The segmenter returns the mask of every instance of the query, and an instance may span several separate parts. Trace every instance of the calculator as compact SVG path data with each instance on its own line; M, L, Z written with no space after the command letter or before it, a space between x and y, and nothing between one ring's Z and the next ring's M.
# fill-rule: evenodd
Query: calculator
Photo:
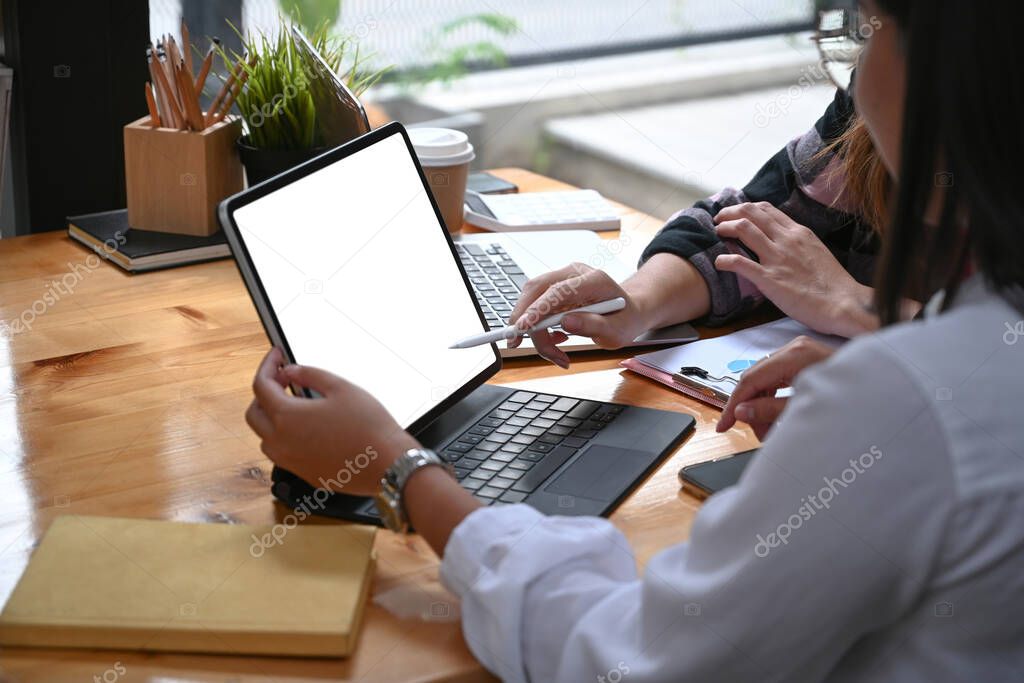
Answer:
M576 190L572 191L534 192L517 194L485 195L467 190L465 202L465 221L480 228L496 232L584 229L596 231L619 230L621 225L620 219L611 203L595 190Z

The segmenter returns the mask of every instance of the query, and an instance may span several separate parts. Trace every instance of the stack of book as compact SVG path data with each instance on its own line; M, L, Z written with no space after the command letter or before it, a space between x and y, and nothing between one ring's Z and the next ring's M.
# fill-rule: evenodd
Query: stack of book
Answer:
M92 249L99 255L116 264L127 271L135 273L225 258L231 255L224 233L220 231L208 236L197 236L132 229L128 222L127 209L68 217L68 233L70 237Z

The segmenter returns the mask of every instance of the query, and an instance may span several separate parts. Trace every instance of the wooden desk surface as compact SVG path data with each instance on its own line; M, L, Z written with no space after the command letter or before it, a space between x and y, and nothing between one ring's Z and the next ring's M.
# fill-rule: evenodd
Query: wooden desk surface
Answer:
M287 513L268 493L270 467L243 419L254 370L269 344L231 260L133 276L103 262L59 232L0 241L0 320L24 324L0 330L0 602L6 602L41 535L57 514L87 514L222 523L275 523ZM450 681L462 683L493 680L468 653L458 624L400 620L371 603L357 655L344 661L173 655L94 651L7 649L0 653L0 671L16 681L88 681L122 665L126 681L175 681ZM753 447L757 440L744 428L718 436L712 427L719 412L616 367L629 352L578 354L569 373L535 359L512 359L492 381L576 396L689 412L697 417L697 432L611 517L632 541L642 566L658 549L686 538L699 502L681 492L675 475L681 466ZM437 558L422 540L382 532L377 536L378 566L374 594L402 585L437 592ZM623 237L643 244L660 228L660 221L622 206ZM569 186L517 168L496 172L527 191L564 189Z

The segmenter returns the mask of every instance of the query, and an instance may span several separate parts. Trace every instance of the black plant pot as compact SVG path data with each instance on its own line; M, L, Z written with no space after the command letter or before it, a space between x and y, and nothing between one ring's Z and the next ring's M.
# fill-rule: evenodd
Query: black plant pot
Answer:
M247 137L242 136L236 143L242 164L245 168L249 186L253 186L288 170L327 151L328 147L321 147L299 150L285 149L281 150L256 148L248 143Z

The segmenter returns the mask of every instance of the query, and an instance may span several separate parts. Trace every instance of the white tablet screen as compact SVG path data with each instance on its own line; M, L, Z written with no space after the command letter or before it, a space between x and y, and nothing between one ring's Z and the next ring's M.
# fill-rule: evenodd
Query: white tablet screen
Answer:
M402 136L397 133L234 211L235 223L297 363L323 368L359 385L378 398L400 424L406 428L495 362L495 353L490 345L456 351L448 348L454 339L485 331L472 299Z

